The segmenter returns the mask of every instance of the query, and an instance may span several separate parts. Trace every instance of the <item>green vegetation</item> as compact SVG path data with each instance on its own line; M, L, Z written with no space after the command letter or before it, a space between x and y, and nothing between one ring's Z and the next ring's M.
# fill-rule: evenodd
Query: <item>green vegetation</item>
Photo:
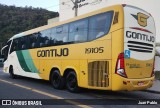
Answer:
M4 42L5 41L9 38L13 36L14 35L27 30L35 28L40 26L45 25L47 24L47 20L51 18L53 18L59 16L58 12L53 12L40 8L27 7L27 6L23 8L21 7L9 6L0 4L0 37L0 43Z

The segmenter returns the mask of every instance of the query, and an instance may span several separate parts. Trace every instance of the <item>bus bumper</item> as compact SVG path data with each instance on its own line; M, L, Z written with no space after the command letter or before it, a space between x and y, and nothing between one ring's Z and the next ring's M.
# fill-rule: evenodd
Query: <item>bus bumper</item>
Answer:
M149 78L137 79L132 79L124 78L116 74L114 74L112 78L113 78L112 81L112 89L113 91L126 90L130 91L137 90L144 90L148 88L152 87L154 79L156 78L154 77Z

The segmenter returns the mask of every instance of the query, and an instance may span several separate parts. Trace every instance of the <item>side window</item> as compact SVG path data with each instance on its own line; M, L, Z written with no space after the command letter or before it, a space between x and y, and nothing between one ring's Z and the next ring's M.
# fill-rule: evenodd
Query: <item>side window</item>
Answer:
M33 40L35 44L36 45L32 48L39 48L40 46L40 32L35 33L33 35L33 39L35 40Z
M32 39L32 35L28 35L27 38L28 36L28 42L27 43L28 49L31 49L32 47L33 40Z
M70 24L69 33L69 42L82 42L87 41L88 27L88 19L85 19L81 20L74 22Z
M68 25L63 25L61 26L60 26L56 28L56 32L54 40L55 44L60 45L58 44L63 44L68 42Z
M44 30L40 32L39 37L39 43L40 41L39 45L40 43L40 47L45 47L50 45L51 29L46 29L48 30Z
M13 51L17 51L18 49L18 39L16 38L17 39L13 39L13 40L10 52L11 54Z
M93 16L89 18L89 33L88 40L93 40L102 36L108 33L111 25L113 14L113 12L111 11L109 12Z
M27 45L28 39L27 41L27 36L26 36L19 38L19 46L20 48L18 49L23 50L27 49Z
M20 45L21 47L20 38L17 38L16 41L17 45L16 43L16 50L21 50L21 49Z
M16 39L18 39L18 50L21 50L22 48L22 37Z
M50 40L50 45L54 45L56 42L56 28L52 28L50 29L51 33Z
M4 48L3 54L4 52L4 59L5 61L8 57L8 54L11 43L11 40L7 42L7 46L8 47Z
M39 47L39 43L38 40L39 42L38 36L39 38L39 33L33 33L35 34L30 34L32 35L28 36L28 39L30 43L29 49L30 47L31 49L34 48L38 48Z
M16 38L15 40L14 38L13 45L14 43L13 47L13 51L17 51L18 49L18 38Z
M29 44L29 49L31 49L33 45L34 44L35 44L33 40L33 38L32 34L30 35L28 35L28 39L30 43Z

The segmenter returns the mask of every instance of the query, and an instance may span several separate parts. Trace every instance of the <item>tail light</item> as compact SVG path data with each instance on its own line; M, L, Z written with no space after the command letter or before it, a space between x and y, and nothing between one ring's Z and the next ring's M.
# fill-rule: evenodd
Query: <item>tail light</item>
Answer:
M116 65L116 69L115 73L123 77L127 78L127 76L125 72L124 61L124 53L120 53L118 57Z
M152 71L151 76L152 78L155 74L154 70L155 68L155 58L154 58Z

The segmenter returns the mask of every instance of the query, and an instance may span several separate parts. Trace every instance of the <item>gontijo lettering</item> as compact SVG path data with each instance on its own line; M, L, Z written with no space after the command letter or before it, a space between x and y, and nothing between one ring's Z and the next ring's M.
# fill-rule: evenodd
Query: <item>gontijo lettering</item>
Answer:
M37 57L57 57L68 56L69 54L69 49L67 48L61 48L60 50L56 49L42 50L38 50L37 53Z
M126 36L127 38L131 38L145 41L151 42L155 42L155 37L154 36L150 36L145 34L138 33L130 31L126 31Z

